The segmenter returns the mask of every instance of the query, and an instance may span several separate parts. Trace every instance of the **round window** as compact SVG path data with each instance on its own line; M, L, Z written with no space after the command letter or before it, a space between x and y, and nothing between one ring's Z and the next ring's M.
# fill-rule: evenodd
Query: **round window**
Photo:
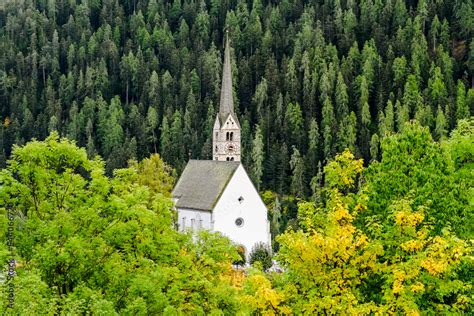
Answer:
M243 226L244 222L243 218L240 218L240 217L236 219L235 222L236 226L241 227Z

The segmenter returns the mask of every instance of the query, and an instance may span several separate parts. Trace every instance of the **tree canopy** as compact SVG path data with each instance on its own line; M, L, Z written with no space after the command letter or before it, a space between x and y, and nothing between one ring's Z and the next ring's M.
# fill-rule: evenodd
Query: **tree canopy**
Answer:
M175 231L170 193L171 175L157 154L139 163L133 161L129 168L115 170L112 179L105 176L104 162L97 156L93 161L87 158L86 150L78 147L72 142L53 133L44 142L33 141L23 146L16 146L6 168L0 174L1 211L13 210L15 217L15 229L14 240L17 269L14 313L20 313L26 309L30 313L117 313L157 314L162 313L208 313L218 311L233 313L238 310L237 299L232 284L231 261L237 258L237 252L229 240L214 233L203 232L193 240L191 236ZM6 310L7 288L3 286L0 293L0 310ZM4 238L1 246L2 262L6 261L9 255ZM2 216L1 228L3 239L7 228L6 216Z

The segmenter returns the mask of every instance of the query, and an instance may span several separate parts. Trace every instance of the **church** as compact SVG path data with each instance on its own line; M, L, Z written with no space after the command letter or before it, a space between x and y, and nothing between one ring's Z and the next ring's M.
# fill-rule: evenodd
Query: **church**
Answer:
M230 45L227 37L225 46L219 112L216 117L213 130L213 160L190 160L185 168L172 193L178 215L178 226L180 231L205 229L210 231L219 232L228 237L235 243L244 248L247 259L253 247L258 243L263 243L270 246L271 241L270 230L266 207L241 162L241 155L240 136L241 130L238 118L234 112L230 50Z

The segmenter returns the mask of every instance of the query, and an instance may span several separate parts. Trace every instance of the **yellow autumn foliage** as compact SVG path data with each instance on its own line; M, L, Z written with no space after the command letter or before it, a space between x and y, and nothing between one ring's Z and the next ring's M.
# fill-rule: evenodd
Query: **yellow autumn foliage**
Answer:
M410 287L413 292L415 293L420 292L424 292L425 287L422 282L418 282L414 284Z
M362 172L363 168L363 159L358 159L356 160L353 154L347 149L345 151L335 157L333 161L329 162L324 169L327 181L330 187L353 187L355 182L356 176Z
M407 252L416 252L422 249L422 248L425 244L426 243L422 240L409 240L409 241L402 243L401 246L402 249Z
M400 211L395 213L395 222L397 225L404 226L414 227L419 224L424 220L424 215L418 212Z
M287 315L291 314L291 309L281 303L286 299L283 293L272 288L270 280L260 273L257 273L249 276L246 280L245 285L246 289L245 290L246 293L241 298L243 305L250 306L252 311L257 312L263 315Z
M280 247L277 259L286 271L280 275L272 275L271 280L260 276L246 279L254 285L245 300L253 306L253 312L271 315L290 311L295 314L391 315L395 314L419 315L429 307L431 312L446 313L464 313L472 307L472 300L467 294L472 286L456 279L456 275L451 273L472 251L472 246L448 233L430 238L429 226L424 223L430 209L419 206L414 210L410 199L402 199L393 203L389 220L393 226L385 225L377 238L371 238L356 227L357 213L367 209L369 196L365 187L356 195L350 189L362 170L361 160L356 161L352 155L346 152L338 156L325 169L328 184L324 191L326 199L325 204L319 207L310 202L298 203L298 222L300 230L290 230L277 237ZM457 299L454 304L429 302L425 299L440 295L437 286L451 279L455 280L444 291ZM372 295L370 299L365 296L368 290Z

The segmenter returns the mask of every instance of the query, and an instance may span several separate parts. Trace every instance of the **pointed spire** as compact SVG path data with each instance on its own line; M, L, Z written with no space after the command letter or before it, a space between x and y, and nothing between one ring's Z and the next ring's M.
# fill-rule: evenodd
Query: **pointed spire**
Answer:
M230 47L228 35L229 30L226 30L226 41L225 46L224 59L222 79L221 89L220 104L220 109L219 111L222 116L226 114L234 112L233 95L232 80L231 65L230 54Z

